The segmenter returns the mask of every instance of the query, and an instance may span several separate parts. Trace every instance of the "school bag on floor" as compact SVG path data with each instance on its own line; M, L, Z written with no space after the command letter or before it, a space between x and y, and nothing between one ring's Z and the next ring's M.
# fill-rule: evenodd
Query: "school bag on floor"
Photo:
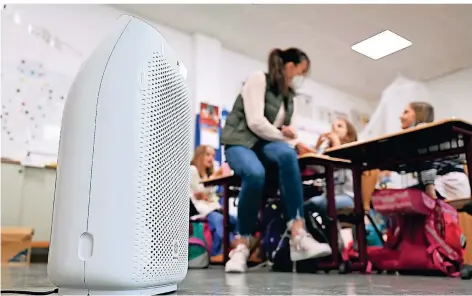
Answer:
M212 247L212 235L209 227L207 221L191 221L190 225L189 248L188 254L189 258L188 264L189 268L198 269L202 269L208 267L210 263L210 254Z
M372 201L374 206L379 213L392 216L388 232L388 239L383 247L369 252L369 259L374 269L381 270L396 270L404 274L440 274L454 277L458 276L463 263L463 256L465 244L465 238L459 226L457 211L451 206L441 200L435 200L426 195L423 191L416 189L386 189L375 192Z
M261 246L262 260L269 262L272 271L287 272L292 272L293 268L293 263L290 259L290 252L289 239L290 237L287 232L287 226L283 214L283 210L280 203L280 200L272 199L267 202L261 214L262 215L261 228Z
M387 231L387 220L379 213L374 209L370 209L366 215L370 216L373 222L366 223L365 230L366 228L366 240L367 246L383 246L384 242L382 237Z
M321 243L329 243L330 231L330 227L333 223L325 211L321 211L315 204L308 202L304 206L304 211L306 228L308 232L312 235L315 240ZM326 257L309 259L301 261L296 262L296 271L300 273L315 273L320 270L319 264L325 262L332 262L332 255ZM344 243L339 232L340 229L338 229L338 244L339 250L338 255L341 260L341 250L343 249Z

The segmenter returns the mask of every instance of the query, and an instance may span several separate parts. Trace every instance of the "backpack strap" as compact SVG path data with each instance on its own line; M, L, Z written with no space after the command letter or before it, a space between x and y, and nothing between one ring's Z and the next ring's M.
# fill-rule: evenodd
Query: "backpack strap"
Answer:
M390 217L390 224L388 228L388 236L387 240L384 244L384 246L390 249L398 249L398 247L401 241L402 235L403 226L404 226L401 221L401 220L396 217Z
M207 249L207 247L204 241L200 239L193 237L189 237L189 241L188 239L189 244L198 245L206 249Z
M350 261L352 259L358 259L359 257L359 253L354 248L354 243L352 240L345 249L342 251L341 255L344 262ZM373 266L372 262L369 260L368 259L365 272L366 274L370 274L372 272Z

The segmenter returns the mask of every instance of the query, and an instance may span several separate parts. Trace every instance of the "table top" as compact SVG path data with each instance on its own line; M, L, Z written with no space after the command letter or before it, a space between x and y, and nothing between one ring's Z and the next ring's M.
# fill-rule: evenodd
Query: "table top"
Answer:
M24 166L20 160L13 159L9 158L1 157L1 161L2 163L11 164L15 165ZM50 164L46 164L42 167L29 166L27 164L26 167L39 168L51 169L55 169L57 168L57 164L55 163L48 163Z
M343 165L344 164L351 164L350 160L348 160L340 158L331 157L327 155L311 153L308 153L298 156L299 162L314 161L320 163L331 163L336 165L337 164Z
M458 128L472 132L472 124L464 120L452 118L431 123L425 124L409 129L375 138L367 141L359 141L346 144L333 148L327 149L325 153L330 156L344 159L348 159L354 162L380 162L386 158L395 159L411 158L422 153L421 150L427 149L434 145L439 145L446 142L453 141L457 141L459 133L453 132L453 128Z
M307 165L325 165L331 163L336 166L340 166L344 167L349 165L350 161L345 159L335 158L326 155L322 155L311 153L301 155L298 157L300 164ZM206 180L201 183L205 186L216 186L220 185L224 183L235 184L239 184L239 177L235 175L228 175Z

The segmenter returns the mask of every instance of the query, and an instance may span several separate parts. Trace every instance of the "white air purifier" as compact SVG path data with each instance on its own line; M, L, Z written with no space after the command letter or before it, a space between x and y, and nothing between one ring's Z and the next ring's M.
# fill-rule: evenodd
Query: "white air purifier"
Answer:
M141 20L124 15L118 21L114 29L83 64L69 92L63 112L48 268L49 279L59 288L60 295L152 295L173 292L185 277L188 269L189 167L192 152L191 133L191 104L185 80L186 72L185 68L165 39L156 29Z

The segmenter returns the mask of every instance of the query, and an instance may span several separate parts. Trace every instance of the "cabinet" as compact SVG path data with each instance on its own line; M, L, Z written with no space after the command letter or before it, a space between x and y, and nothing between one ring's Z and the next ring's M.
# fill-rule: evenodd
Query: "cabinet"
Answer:
M34 228L35 232L33 239L34 241L49 242L50 238L56 174L56 170L52 168L23 167L18 162L2 160L1 189L2 198L1 201L2 226L21 226Z
M462 231L466 237L467 241L467 246L464 258L466 264L471 264L472 266L472 216L471 216L466 213L459 213L459 218L460 226Z
M24 171L22 167L16 164L2 162L1 171L1 222L2 226L20 226L21 224L22 198L22 194Z
M23 193L23 204L20 225L21 226L35 227L34 241L49 241L51 229L53 204L54 199L55 181L56 171L52 169L48 169L31 167L27 167L24 172Z

